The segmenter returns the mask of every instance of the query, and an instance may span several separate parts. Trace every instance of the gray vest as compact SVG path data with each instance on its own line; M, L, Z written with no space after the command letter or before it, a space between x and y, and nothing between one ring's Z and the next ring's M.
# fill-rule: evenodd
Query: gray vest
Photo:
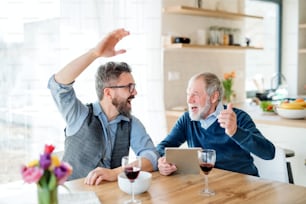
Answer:
M97 167L105 167L103 163L104 154L104 147L109 144L105 140L104 132L100 121L98 117L93 114L93 109L92 104L88 104L89 111L88 115L79 131L74 135L70 136L66 136L65 141L65 150L63 158L63 161L68 162L73 168L73 172L69 179L70 180L79 178L86 177L88 173ZM111 161L111 168L116 168L121 166L121 158L129 154L130 140L130 131L131 127L130 122L122 121L118 123L115 142L112 152Z

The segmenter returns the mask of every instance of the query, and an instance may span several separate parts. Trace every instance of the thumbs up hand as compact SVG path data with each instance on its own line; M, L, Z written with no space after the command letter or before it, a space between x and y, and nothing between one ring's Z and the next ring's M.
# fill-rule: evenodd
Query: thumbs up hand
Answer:
M230 103L229 102L226 109L222 111L221 112L218 117L218 122L219 122L221 127L224 128L227 135L232 136L236 133L237 129L237 121L235 112L233 110L233 105Z

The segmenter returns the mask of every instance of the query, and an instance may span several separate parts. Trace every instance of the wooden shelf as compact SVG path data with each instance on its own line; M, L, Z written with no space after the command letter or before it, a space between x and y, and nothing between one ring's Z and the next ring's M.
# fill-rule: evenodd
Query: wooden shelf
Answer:
M263 19L263 17L261 16L249 15L238 13L229 12L223 11L212 10L200 8L191 7L187 6L179 5L180 6L175 6L164 8L163 12L165 13L174 14L190 15L201 16L211 17L222 18L235 19L250 18L259 19Z
M302 48L304 49L299 49L299 53L306 53L306 48Z
M182 49L186 48L191 49L216 49L233 50L261 50L264 48L259 47L247 46L249 47L243 46L233 46L215 45L202 45L190 44L174 43L176 44L165 45L164 48L167 49Z
M302 23L304 24L299 24L299 28L304 29L306 28L306 23Z

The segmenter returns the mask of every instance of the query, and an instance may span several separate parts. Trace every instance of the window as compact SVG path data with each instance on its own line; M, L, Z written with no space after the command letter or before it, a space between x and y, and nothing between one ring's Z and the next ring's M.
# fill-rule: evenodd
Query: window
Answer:
M264 50L256 52L247 52L246 59L246 89L249 94L249 96L253 96L252 92L259 91L261 86L264 90L276 89L279 84L278 79L280 72L280 52L279 54L280 47L279 38L280 40L279 27L279 4L276 4L275 1L263 0L247 0L245 6L245 13L256 13L259 15L264 15L264 19L263 22L260 22L262 25L249 23L247 24L246 33L255 33L255 36L248 36L253 41L262 43ZM257 81L258 86L256 87L254 81Z
M133 114L141 120L155 143L160 140L156 135L163 137L166 132L166 127L162 97L162 74L160 52L160 20L161 2L154 0L139 1L117 0L88 0L84 1L68 0L45 0L39 1L27 0L19 1L5 0L0 2L0 80L0 143L0 155L7 155L0 158L0 183L7 182L20 179L19 169L21 164L34 158L41 152L44 144L51 143L55 145L57 150L64 150L64 131L65 124L58 112L47 88L47 83L50 76L74 58L94 46L102 36L116 28L123 27L132 32L128 40L123 40L120 45L129 51L125 54L111 59L111 60L126 61L131 65L136 83L138 94L133 102ZM96 100L93 81L94 73L98 64L102 63L107 59L102 59L94 62L78 79L74 85L79 98L85 103L91 102ZM152 116L157 123L151 123Z

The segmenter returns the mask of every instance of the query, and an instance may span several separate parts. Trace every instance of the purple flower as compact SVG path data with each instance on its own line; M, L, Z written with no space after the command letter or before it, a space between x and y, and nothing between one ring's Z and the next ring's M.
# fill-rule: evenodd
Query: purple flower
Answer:
M72 170L71 166L68 164L63 162L60 166L56 167L55 166L54 173L57 179L59 184L63 184L71 174Z
M51 164L51 155L47 153L43 154L40 156L40 162L39 160L40 164L40 167L45 170L48 169Z
M54 173L58 180L62 178L67 174L68 170L64 165L60 165L59 167L55 167L54 172Z

